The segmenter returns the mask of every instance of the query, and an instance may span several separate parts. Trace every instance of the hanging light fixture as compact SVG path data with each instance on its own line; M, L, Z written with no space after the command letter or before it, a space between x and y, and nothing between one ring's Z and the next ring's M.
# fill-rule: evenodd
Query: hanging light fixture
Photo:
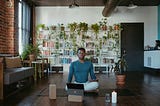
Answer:
M133 3L133 1L130 1L130 3L127 8L130 9L134 9L138 7L138 6Z
M69 8L72 8L79 7L79 6L76 2L75 0L74 0L72 4L69 5Z

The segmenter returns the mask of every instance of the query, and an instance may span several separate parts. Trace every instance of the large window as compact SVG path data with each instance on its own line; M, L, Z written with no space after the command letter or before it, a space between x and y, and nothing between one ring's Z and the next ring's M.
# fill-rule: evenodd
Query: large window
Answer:
M18 4L19 8L19 14L17 15L19 15L18 19L19 17L18 21L19 20L18 24L19 28L19 54L21 54L23 50L23 47L29 43L31 32L30 28L31 26L30 27L31 17L31 8L27 3L22 0L19 0L19 6Z

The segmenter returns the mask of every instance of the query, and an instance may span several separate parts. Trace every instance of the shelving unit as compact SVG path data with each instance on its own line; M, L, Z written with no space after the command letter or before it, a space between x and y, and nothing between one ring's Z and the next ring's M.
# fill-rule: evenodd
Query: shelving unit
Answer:
M100 30L100 31L97 36L98 36L97 38L93 31L89 29L87 32L80 32L76 31L72 32L68 30L70 29L62 30L60 30L60 28L56 30L48 29L39 31L37 37L37 42L41 51L41 56L46 58L47 57L48 58L51 65L51 72L52 71L60 70L61 71L63 70L68 71L68 68L70 67L66 67L68 65L73 61L77 59L76 53L76 49L79 47L84 47L86 50L87 54L86 58L92 61L94 65L95 69L95 72L99 71L103 70L102 71L107 72L114 64L118 59L118 58L120 55L120 31L118 30L111 30L113 31L105 30L107 31ZM55 70L52 67L56 67L56 66L61 68ZM65 68L66 69L61 69L64 67L65 64ZM98 67L103 67L101 68L96 68Z

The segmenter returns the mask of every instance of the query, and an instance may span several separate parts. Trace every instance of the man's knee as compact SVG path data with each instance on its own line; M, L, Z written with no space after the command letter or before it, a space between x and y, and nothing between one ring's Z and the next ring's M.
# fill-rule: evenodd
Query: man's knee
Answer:
M86 84L85 87L85 91L95 90L99 87L99 83L97 82L90 82Z
M97 82L92 82L95 84L93 84L96 89L99 87L99 83Z

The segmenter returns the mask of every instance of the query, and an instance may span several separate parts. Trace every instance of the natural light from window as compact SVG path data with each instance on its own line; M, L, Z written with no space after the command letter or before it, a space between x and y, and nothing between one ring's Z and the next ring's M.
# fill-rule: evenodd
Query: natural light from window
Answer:
M23 50L22 45L22 29L21 31L22 23L22 19L21 21L22 17L22 7L21 0L19 2L19 6L18 4L19 8L18 15L18 20L19 34L19 53L21 56L22 52L22 48Z

